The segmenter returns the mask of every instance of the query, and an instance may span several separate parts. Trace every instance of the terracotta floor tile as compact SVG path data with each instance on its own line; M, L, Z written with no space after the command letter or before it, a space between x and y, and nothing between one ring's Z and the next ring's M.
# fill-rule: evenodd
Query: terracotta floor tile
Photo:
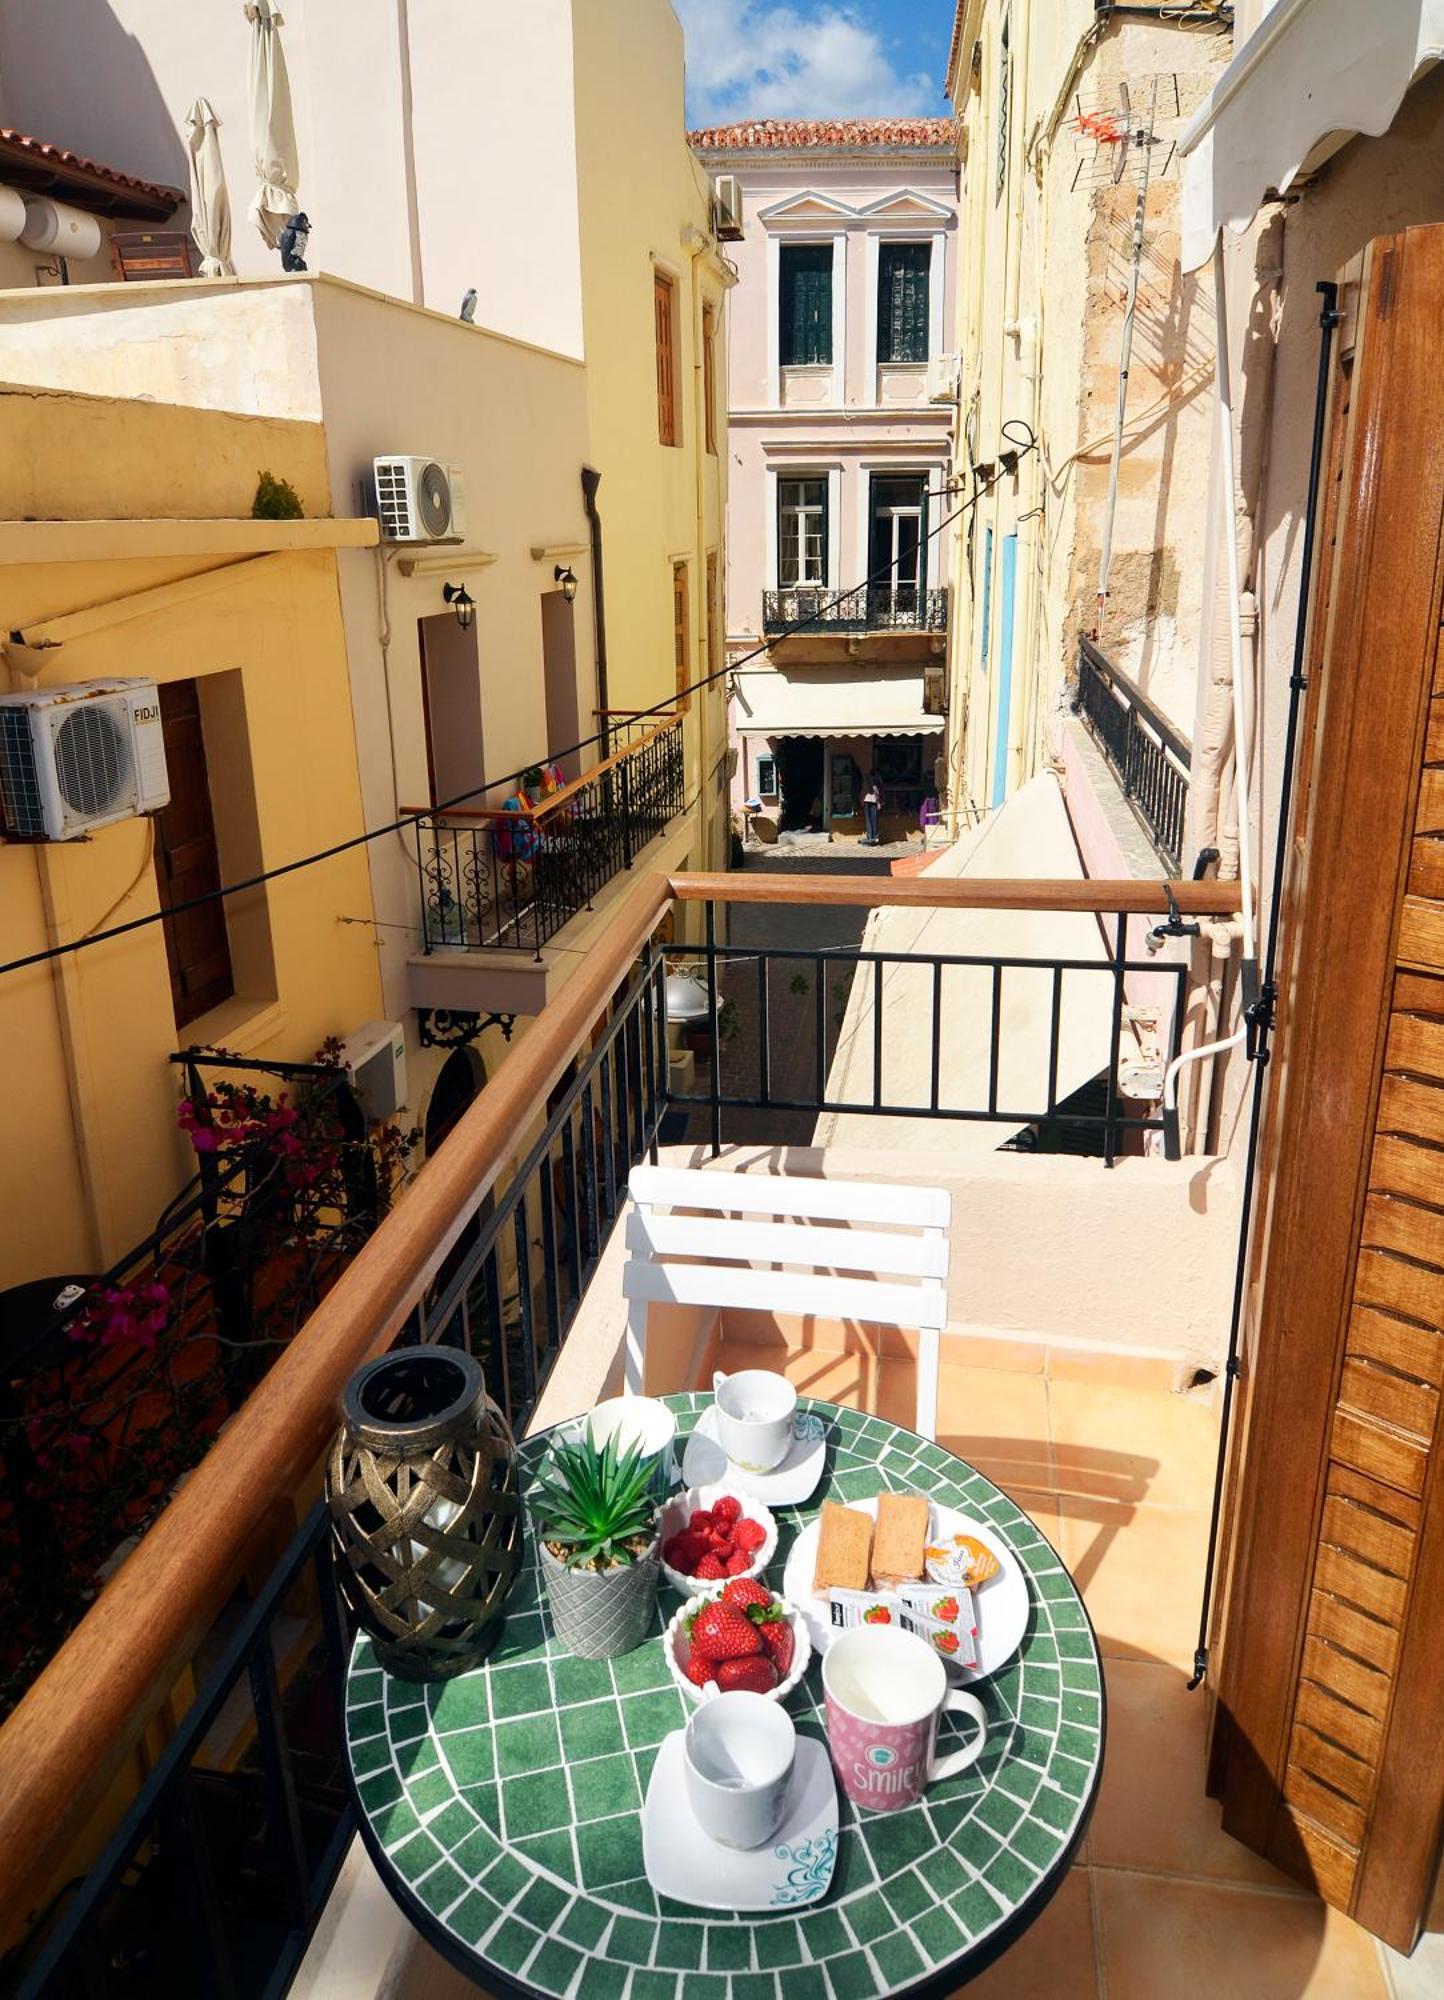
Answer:
M941 1359L945 1365L997 1369L1009 1372L1040 1375L1045 1373L1049 1350L1044 1343L973 1334L955 1330L944 1330L941 1339Z
M1202 1511L1152 1507L1126 1508L1111 1502L1064 1494L1060 1497L1061 1553L1083 1595L1105 1656L1151 1660L1179 1666L1191 1659L1195 1644L1208 1518Z
M1038 1375L943 1364L939 1370L938 1442L971 1463L988 1467L988 1476L1007 1486L1023 1486L1033 1491L1054 1486L1049 1438L1046 1382Z
M1183 1667L1112 1658L1107 1662L1108 1732L1104 1775L1091 1826L1091 1857L1096 1863L1261 1884L1301 1894L1306 1893L1263 1859L1222 1831L1220 1808L1204 1791L1209 1707L1203 1692L1189 1694Z
M1072 1868L1041 1917L1008 1952L964 1989L968 2000L1093 2000L1099 1991L1096 1979L1093 1926L1087 1869Z
M1052 1380L1049 1385L1049 1413L1060 1491L1103 1495L1160 1505L1199 1507L1208 1505L1213 1489L1218 1433L1216 1414L1202 1403L1159 1391L1119 1388L1094 1381Z
M1175 1995L1217 1995L1222 2000L1388 2000L1388 1991L1371 1936L1317 1899L1279 1896L1264 1891L1181 1882L1162 1877L1101 1868L1093 1871L1107 2000L1162 2000Z

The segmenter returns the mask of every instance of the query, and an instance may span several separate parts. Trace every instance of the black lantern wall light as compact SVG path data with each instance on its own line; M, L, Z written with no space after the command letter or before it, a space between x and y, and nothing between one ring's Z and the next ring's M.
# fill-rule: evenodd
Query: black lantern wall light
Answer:
M463 585L446 583L443 589L443 599L453 610L461 629L466 630L473 626L475 614L475 602Z

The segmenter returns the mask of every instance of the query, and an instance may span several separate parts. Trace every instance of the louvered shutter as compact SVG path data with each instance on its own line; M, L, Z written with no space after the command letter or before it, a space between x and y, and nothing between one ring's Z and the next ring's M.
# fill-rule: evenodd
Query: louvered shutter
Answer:
M832 300L833 247L829 245L783 245L780 254L781 295L780 356L782 365L829 364L833 357Z
M925 243L883 243L879 250L878 333L878 359L885 363L927 361L929 353L931 246Z

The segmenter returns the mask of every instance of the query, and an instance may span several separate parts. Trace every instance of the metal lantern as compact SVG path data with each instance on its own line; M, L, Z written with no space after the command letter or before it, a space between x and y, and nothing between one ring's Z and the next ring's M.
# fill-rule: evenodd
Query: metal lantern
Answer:
M482 1369L469 1354L448 1348L421 1346L384 1355L356 1372L342 1395L343 1422L332 1447L326 1481L340 1586L359 1623L372 1634L378 1660L389 1672L409 1680L442 1680L475 1666L493 1648L502 1627L505 1601L520 1563L523 1539L515 1444L506 1419L486 1391Z

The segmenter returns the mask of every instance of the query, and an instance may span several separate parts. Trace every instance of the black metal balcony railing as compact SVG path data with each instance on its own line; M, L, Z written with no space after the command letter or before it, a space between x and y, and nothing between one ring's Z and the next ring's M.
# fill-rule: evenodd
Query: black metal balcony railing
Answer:
M1077 689L1074 704L1119 781L1126 799L1170 873L1180 872L1189 785L1191 749L1145 695L1090 639L1080 634Z
M823 633L913 631L945 633L948 621L948 591L944 588L923 591L913 584L874 584L859 587L839 596L824 586L796 586L763 593L763 634L794 630Z
M424 948L517 948L535 953L621 872L630 868L638 853L684 808L684 768L681 717L665 717L639 728L635 722L611 723L608 736L620 745L610 757L535 807L447 811L418 821L418 867L424 918Z

